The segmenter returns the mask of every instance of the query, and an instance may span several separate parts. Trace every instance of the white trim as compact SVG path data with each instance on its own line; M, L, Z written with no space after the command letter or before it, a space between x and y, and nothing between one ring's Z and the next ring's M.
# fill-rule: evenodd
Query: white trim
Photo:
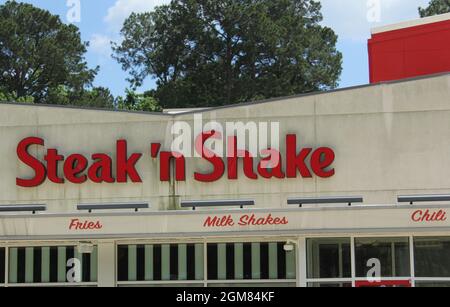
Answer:
M307 250L306 237L301 237L298 241L297 262L297 274L298 286L301 287L307 287Z
M293 284L297 283L295 279L272 279L274 280L268 279L242 279L238 280L206 280L206 286L213 284L265 284L263 283L277 284L288 283ZM121 286L128 285L130 286L135 285L168 285L189 284L196 284L201 285L205 282L202 280L196 280L198 281L190 280L161 280L159 281L127 281L117 282L117 286Z
M207 287L208 271L208 265L207 248L207 239L205 238L202 243L203 245L203 267L204 265L203 274L203 283L204 287Z
M199 280L195 281L191 280L162 280L158 281L125 281L117 282L116 286L131 285L165 285L190 284L196 284L201 285L205 282L203 280Z
M426 278L420 278L416 277L415 280L421 282L450 282L450 277L446 278L447 277L438 277L430 278L424 277Z
M446 14L437 15L429 17L412 20L384 26L373 28L371 31L372 34L376 34L391 31L403 29L413 27L429 24L430 24L443 21L450 20L450 13L446 13Z
M56 282L58 283L28 283L14 284L8 283L6 287L16 288L31 287L96 287L98 286L97 282L90 282L70 283L60 283Z
M381 276L380 281L410 281L411 279L411 277L409 276L407 277L382 277ZM368 280L367 276L366 278L355 278L355 281L368 281Z
M399 204L395 203L389 204L357 204L350 206L346 204L342 205L306 205L300 208L293 206L278 208L246 208L240 209L232 208L228 209L224 208L218 209L203 209L199 208L195 211L191 210L172 210L128 212L100 212L86 213L82 212L56 213L26 214L21 214L1 215L0 220L5 219L18 219L31 218L35 219L44 218L69 218L73 217L84 218L116 217L141 216L157 216L202 215L214 214L216 215L225 214L266 213L280 213L330 211L342 210L349 211L357 210L406 209L435 209L450 208L450 203L428 203L409 205L411 204Z
M414 236L411 235L409 238L410 257L410 265L411 283L412 287L415 287L415 264L414 245Z
M210 284L243 284L252 283L256 284L267 283L296 283L296 279L244 279L240 280L208 280L207 283Z
M352 287L354 288L356 285L355 279L356 277L356 259L355 255L356 253L355 238L353 235L350 239L350 243L351 261L351 275Z
M9 282L9 249L10 247L8 246L6 247L5 248L5 275L4 286L7 286Z
M322 279L318 278L313 278L315 279L307 279L306 282L309 283L350 283L354 280L351 278L326 278Z

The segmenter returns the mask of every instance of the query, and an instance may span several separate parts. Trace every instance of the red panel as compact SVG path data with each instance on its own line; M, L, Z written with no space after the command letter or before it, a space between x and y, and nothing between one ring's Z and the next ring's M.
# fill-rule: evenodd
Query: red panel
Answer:
M440 22L397 30L374 34L368 43L369 47L370 82L374 83L378 82L396 80L430 74L446 72L450 72L450 20Z

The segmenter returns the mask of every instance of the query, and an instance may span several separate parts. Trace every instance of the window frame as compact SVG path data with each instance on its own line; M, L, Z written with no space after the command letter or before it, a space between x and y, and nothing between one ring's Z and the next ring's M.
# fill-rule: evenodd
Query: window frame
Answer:
M194 280L140 281L119 281L116 273L116 287L137 286L171 286L179 284L186 285L202 285L203 287L207 287L211 285L224 284L235 284L233 285L246 284L259 285L264 286L264 284L295 284L298 286L299 273L298 272L298 244L295 244L295 271L296 277L293 279L263 279L255 280L251 279L227 280L212 280L208 279L208 271L207 244L235 243L275 243L292 241L294 237L286 237L262 238L257 237L253 238L217 238L191 239L181 240L181 238L161 240L155 239L157 240L117 240L115 243L115 268L118 273L118 246L123 245L146 245L169 244L203 244L204 266L202 280ZM293 240L297 241L295 236Z
M97 272L97 281L93 282L56 282L34 283L11 283L9 280L9 269L10 261L9 257L11 248L48 247L69 247L74 246L75 249L79 243L76 241L63 241L59 242L53 241L52 242L42 241L37 242L35 241L26 241L22 242L13 242L8 244L4 244L0 245L0 248L5 248L5 283L0 283L0 287L20 288L33 287L94 287L98 287L98 269ZM95 242L94 245L99 246ZM97 267L98 265L98 257L97 259Z

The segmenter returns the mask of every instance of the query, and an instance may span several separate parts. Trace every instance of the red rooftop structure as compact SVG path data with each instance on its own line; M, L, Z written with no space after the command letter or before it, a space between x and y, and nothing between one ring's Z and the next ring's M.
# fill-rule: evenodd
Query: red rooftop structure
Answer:
M402 79L426 75L446 72L450 72L450 13L449 13L406 22L373 29L371 38L368 42L370 73L370 82L375 83Z

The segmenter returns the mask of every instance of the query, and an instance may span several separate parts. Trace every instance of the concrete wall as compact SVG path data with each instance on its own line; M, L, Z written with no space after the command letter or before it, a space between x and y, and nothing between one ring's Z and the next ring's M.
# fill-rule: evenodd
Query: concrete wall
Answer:
M199 183L192 178L194 171L206 171L211 168L206 162L193 158L187 159L187 182L160 183L159 178L159 161L150 158L150 143L163 142L163 149L169 149L172 138L170 128L175 120L192 122L193 114L171 116L39 106L0 104L0 204L46 203L53 212L72 212L78 203L132 201L150 201L153 210L177 209L179 200L254 198L258 207L273 208L285 207L288 196L364 195L366 203L379 204L395 203L397 194L450 193L450 74L426 78L357 88L300 97L295 97L247 105L209 110L202 113L204 122L214 120L223 123L227 121L280 121L281 139L290 133L297 134L299 146L332 147L337 155L334 164L337 173L329 179L266 179L250 180L245 178L241 172L239 180L231 181L225 178L213 183ZM17 159L16 148L20 140L31 135L45 139L47 148L57 148L62 154L79 153L89 156L94 153L103 152L114 155L116 139L128 139L128 153L135 151L145 153L137 165L144 183L108 184L96 184L88 183L77 185L68 183L61 185L47 182L36 188L20 188L15 185L15 177L30 177L33 173ZM38 157L43 160L44 149L32 147Z

